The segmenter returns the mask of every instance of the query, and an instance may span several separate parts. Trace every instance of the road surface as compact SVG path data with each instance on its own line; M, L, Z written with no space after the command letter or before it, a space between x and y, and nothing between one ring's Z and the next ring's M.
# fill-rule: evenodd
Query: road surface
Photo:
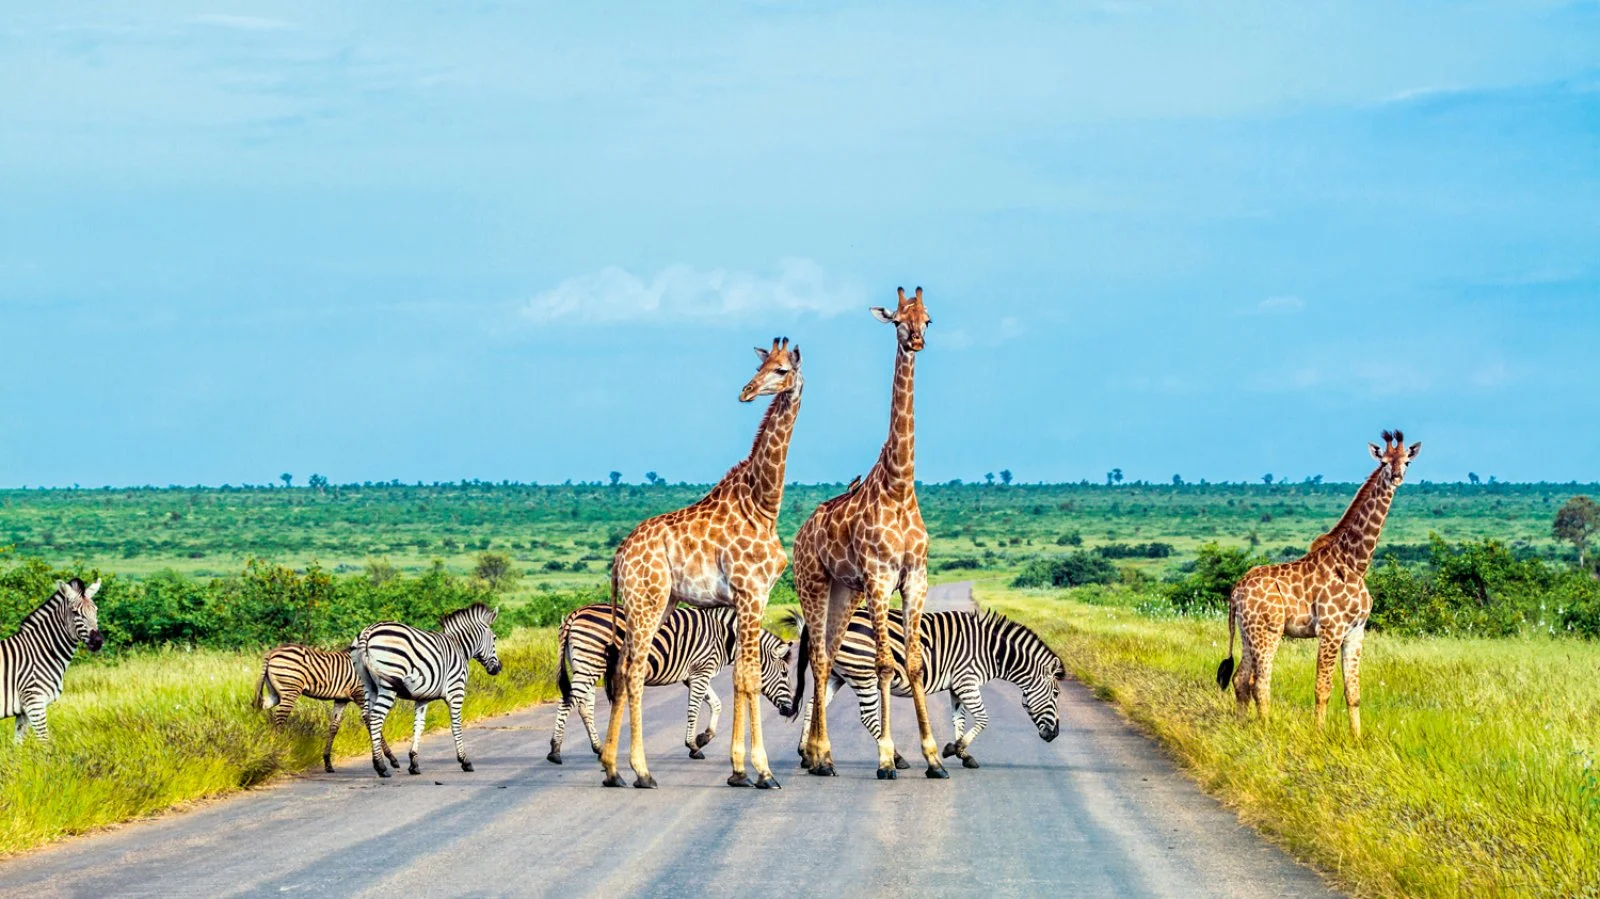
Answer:
M545 762L553 705L482 721L467 730L475 774L458 770L447 731L424 741L423 774L380 781L364 759L345 760L336 774L309 774L195 810L75 840L0 864L0 896L432 896L813 895L1326 896L1328 887L1199 791L1151 743L1078 684L1064 686L1062 735L1051 744L1039 740L1010 684L987 685L992 724L972 746L980 770L952 769L948 781L926 780L916 760L915 720L907 699L894 710L897 743L915 766L893 782L876 781L874 744L860 725L848 689L831 708L838 778L816 778L798 769L797 728L766 706L765 729L781 792L726 787L728 709L705 761L690 761L681 743L685 690L666 686L647 691L647 745L660 790L606 789L574 715L562 767ZM971 603L968 585L945 585L930 595L930 607L954 608ZM929 697L942 744L950 729L947 698ZM718 692L731 697L725 672Z

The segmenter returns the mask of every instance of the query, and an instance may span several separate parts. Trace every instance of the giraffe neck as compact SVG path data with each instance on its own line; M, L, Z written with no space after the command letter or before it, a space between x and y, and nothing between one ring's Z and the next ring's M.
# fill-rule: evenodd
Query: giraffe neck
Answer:
M914 490L915 470L914 374L915 354L902 348L898 349L895 362L890 417L889 433L880 457L880 464L885 480L885 487L891 496L904 496Z
M1387 466L1381 464L1364 483L1341 520L1329 534L1330 539L1352 562L1357 576L1364 576L1374 554L1380 534L1395 494L1395 485L1387 473Z
M791 389L775 395L759 427L746 467L746 483L751 505L757 514L775 522L781 507L788 450L799 408L803 383L798 383Z

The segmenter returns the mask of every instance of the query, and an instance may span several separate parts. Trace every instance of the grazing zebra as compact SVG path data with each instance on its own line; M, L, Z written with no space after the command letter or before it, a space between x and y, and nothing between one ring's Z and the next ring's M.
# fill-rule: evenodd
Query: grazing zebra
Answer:
M273 709L273 725L282 728L300 697L333 701L333 707L323 759L326 772L332 773L331 752L347 704L355 702L365 721L366 694L356 677L349 654L295 644L286 644L270 650L265 657L262 674L257 686L255 702L261 709ZM385 739L381 749L392 765L399 766Z
M957 756L968 769L980 766L967 750L988 721L979 686L999 677L1020 687L1024 706L1042 739L1049 743L1059 734L1058 681L1066 676L1063 663L1033 631L998 614L954 611L926 613L922 621L925 692L949 691L952 699L955 739L943 748L943 757ZM874 631L869 611L862 607L852 616L825 689L824 708L841 684L849 682L858 698L862 723L876 737L880 737L879 691L876 671ZM898 696L911 696L904 669L904 612L891 609L889 624L895 669L891 691ZM802 653L797 702L803 694L808 633L803 627L799 639ZM896 756L896 766L904 770L908 763ZM804 705L806 726L809 722L811 705Z
M418 752L429 702L440 699L447 701L457 757L463 771L473 771L464 749L461 716L470 659L477 659L489 675L497 675L501 669L491 626L498 612L480 603L446 614L440 621L440 631L427 631L396 622L382 622L365 627L350 647L350 660L366 694L366 716L372 748L373 765L380 777L391 777L381 755L383 725L397 697L415 701L414 731L409 754L409 773L419 775Z
M49 740L46 709L61 693L65 671L80 642L97 652L104 644L97 622L97 608L92 599L102 584L98 581L86 587L79 578L69 581L59 583L50 599L22 619L15 634L0 641L0 718L16 717L15 741L21 743L30 724L40 740Z
M736 639L734 610L727 607L700 608L681 606L668 613L651 645L647 660L646 687L682 682L690 689L685 742L691 758L704 759L701 748L713 741L722 705L709 683L714 675L732 662ZM577 707L595 754L602 749L594 723L595 685L606 670L606 649L612 639L612 612L608 603L581 607L567 615L560 626L559 643L562 662L558 680L562 695L547 760L561 765L561 747L570 710ZM761 692L787 717L792 715L792 688L788 681L789 644L764 629L760 633ZM705 730L697 734L702 698L710 704L710 720Z

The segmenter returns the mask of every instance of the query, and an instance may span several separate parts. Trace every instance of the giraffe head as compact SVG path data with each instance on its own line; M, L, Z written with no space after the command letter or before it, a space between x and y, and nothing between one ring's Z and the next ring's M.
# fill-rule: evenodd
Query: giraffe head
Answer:
M896 325L899 347L906 352L920 352L925 346L925 332L931 321L923 303L923 292L920 286L915 289L914 295L909 301L903 288L897 288L898 302L897 309L893 312L881 307L872 307L869 312L880 321Z
M1410 462L1420 451L1421 443L1417 442L1406 448L1402 431L1398 430L1391 432L1386 430L1382 434L1384 446L1381 450L1376 444L1369 444L1369 448L1374 458L1380 462L1389 479L1395 486L1399 486L1403 481L1406 470Z
M760 368L742 390L739 398L741 402L749 402L759 396L776 394L798 389L802 384L800 351L797 344L791 348L788 338L775 338L770 351L756 346L755 352L761 361Z

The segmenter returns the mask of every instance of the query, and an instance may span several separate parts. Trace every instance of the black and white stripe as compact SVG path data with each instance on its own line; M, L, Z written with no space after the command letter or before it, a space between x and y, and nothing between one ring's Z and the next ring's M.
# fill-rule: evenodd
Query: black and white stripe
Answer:
M710 683L713 676L733 661L736 640L735 611L727 607L699 608L681 605L667 614L653 641L648 656L645 685L653 687L682 682L690 690L685 741L693 759L704 758L701 748L713 740L722 706ZM606 649L613 637L611 605L597 603L574 610L562 621L559 636L562 665L557 681L562 693L547 760L560 765L565 728L571 710L576 706L596 755L600 752L599 737L594 724L595 686L606 669ZM789 645L764 629L760 636L761 692L786 716L792 714L792 688L788 679ZM710 704L710 720L704 731L697 733L702 700Z
M332 701L333 707L323 758L326 772L334 772L331 762L332 747L347 704L355 702L365 721L366 693L356 676L349 652L337 652L296 644L284 644L273 649L265 655L262 674L258 683L255 701L262 709L271 709L274 726L283 727L300 697ZM385 740L382 746L383 753L394 766L399 767Z
M988 719L979 686L998 677L1021 688L1024 706L1042 739L1050 742L1059 734L1058 680L1065 677L1064 665L1043 640L1027 628L994 612L934 612L923 615L920 634L924 652L924 692L950 691L955 739L944 747L944 757L959 756L967 768L979 767L967 749L987 724ZM825 707L841 685L848 682L857 695L862 723L878 738L880 723L875 641L870 615L864 607L852 616L825 690ZM895 671L890 690L897 696L911 696L904 668L904 618L902 610L890 610L889 627ZM805 721L808 726L812 706L805 703ZM802 629L800 644L804 648L809 635Z
M49 740L46 709L61 693L65 671L79 643L85 643L91 651L98 651L104 643L97 622L97 608L92 599L101 586L99 580L86 587L80 579L75 578L68 582L59 583L50 599L23 618L16 633L0 641L0 718L16 717L15 740L20 743L30 725L41 740Z
M366 711L374 768L381 777L391 776L380 755L383 725L396 699L409 699L415 702L414 732L410 750L410 773L419 774L418 751L429 702L441 699L447 700L458 761L465 772L474 770L464 751L461 716L470 659L477 659L491 677L501 670L491 626L498 613L481 603L447 614L441 619L439 631L427 631L396 622L383 622L366 627L350 647L351 664L367 696Z

